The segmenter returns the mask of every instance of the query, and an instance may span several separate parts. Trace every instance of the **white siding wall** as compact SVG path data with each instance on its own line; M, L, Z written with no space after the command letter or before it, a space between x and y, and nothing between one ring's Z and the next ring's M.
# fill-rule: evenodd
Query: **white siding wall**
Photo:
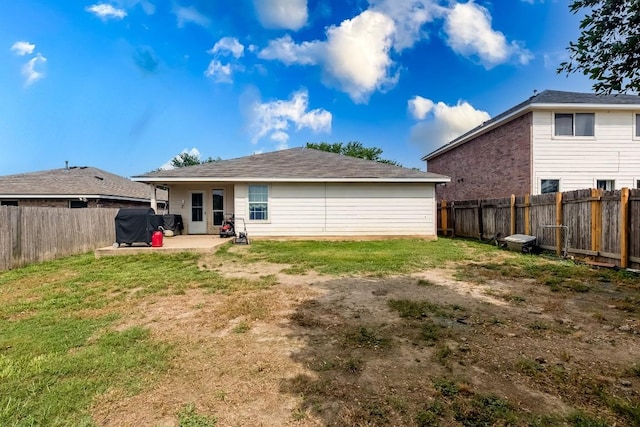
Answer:
M595 187L597 179L615 180L616 190L623 187L636 188L636 180L640 179L640 140L634 137L634 123L636 111L595 111L595 137L554 137L554 112L582 112L573 110L571 111L533 111L533 139L532 144L533 168L532 173L533 183L532 194L540 194L540 179L560 179L560 191L569 191Z
M361 236L403 235L436 236L434 184L381 184L351 183L347 184L331 183L274 183L269 186L269 220L265 222L248 221L247 184L236 184L235 189L235 212L237 217L244 217L249 235L258 236L338 236L342 235Z

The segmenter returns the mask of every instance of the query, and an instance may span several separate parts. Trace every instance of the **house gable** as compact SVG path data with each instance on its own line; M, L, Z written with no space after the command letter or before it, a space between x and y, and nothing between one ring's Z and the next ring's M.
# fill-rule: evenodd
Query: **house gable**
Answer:
M438 199L457 200L504 197L514 194L540 194L544 183L546 188L556 188L548 183L559 184L559 192L614 184L614 188L635 187L638 182L637 171L640 166L640 145L635 134L635 122L640 111L640 97L633 95L601 95L554 91L545 91L510 109L423 157L429 171L452 176L452 182L437 188Z

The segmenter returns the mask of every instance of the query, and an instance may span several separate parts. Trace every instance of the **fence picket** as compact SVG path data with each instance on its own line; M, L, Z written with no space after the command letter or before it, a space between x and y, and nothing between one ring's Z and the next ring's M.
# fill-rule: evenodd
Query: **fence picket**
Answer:
M486 239L503 238L510 234L523 233L537 237L537 244L543 248L563 253L564 238L567 238L567 253L591 257L595 261L636 269L640 269L640 189L630 190L626 189L611 191L591 189L568 192L496 199L457 201L442 201L439 218L446 217L450 223L444 226L452 229L452 236Z
M78 209L4 206L0 208L0 271L18 267L31 263L49 260L75 254L87 252L102 246L107 246L115 242L115 219L118 209L114 208Z

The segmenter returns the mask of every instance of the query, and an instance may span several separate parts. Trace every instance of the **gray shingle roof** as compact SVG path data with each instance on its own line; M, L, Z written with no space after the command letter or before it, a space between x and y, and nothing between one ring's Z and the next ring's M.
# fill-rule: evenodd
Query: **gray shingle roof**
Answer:
M532 108L538 105L553 104L582 105L586 104L599 105L640 105L640 96L623 94L601 95L590 93L571 92L552 90L544 90L511 108L499 114L471 130L463 134L441 147L426 155L422 159L424 160L436 153L447 151L451 147L459 144L467 138L483 128L489 128L504 119L519 111L526 111L528 107Z
M132 178L141 181L153 181L192 180L205 179L209 181L217 179L228 181L233 180L241 181L294 180L330 180L347 181L351 180L384 182L385 181L448 182L449 178L442 175L336 154L317 150L298 147L289 149L202 164L183 168L153 172Z
M11 197L16 195L31 196L44 196L48 195L57 197L66 196L98 196L102 198L113 198L139 200L150 200L151 190L147 184L132 181L126 178L92 167L70 167L50 170L4 176L0 176L0 197ZM167 200L167 191L158 189L157 200Z

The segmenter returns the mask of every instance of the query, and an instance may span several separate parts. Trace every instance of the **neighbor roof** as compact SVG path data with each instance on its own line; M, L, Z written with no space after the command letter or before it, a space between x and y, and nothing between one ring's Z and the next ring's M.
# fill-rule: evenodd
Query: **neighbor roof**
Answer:
M546 90L535 95L478 126L466 133L456 138L447 144L422 157L422 161L431 159L484 133L504 123L535 109L563 108L598 109L626 109L631 105L640 106L640 96L623 94L611 95L600 95L592 93L584 93L550 90Z
M205 181L240 182L398 182L447 182L451 180L446 176L342 155L318 150L299 147L227 160L223 160L187 167L153 172L131 178L137 181L163 183Z
M57 169L12 175L0 176L0 198L77 198L82 197L94 199L110 199L140 201L149 201L151 193L150 187L146 184L134 182L129 179L95 168L82 166ZM167 201L167 190L159 190L157 194L157 199Z

